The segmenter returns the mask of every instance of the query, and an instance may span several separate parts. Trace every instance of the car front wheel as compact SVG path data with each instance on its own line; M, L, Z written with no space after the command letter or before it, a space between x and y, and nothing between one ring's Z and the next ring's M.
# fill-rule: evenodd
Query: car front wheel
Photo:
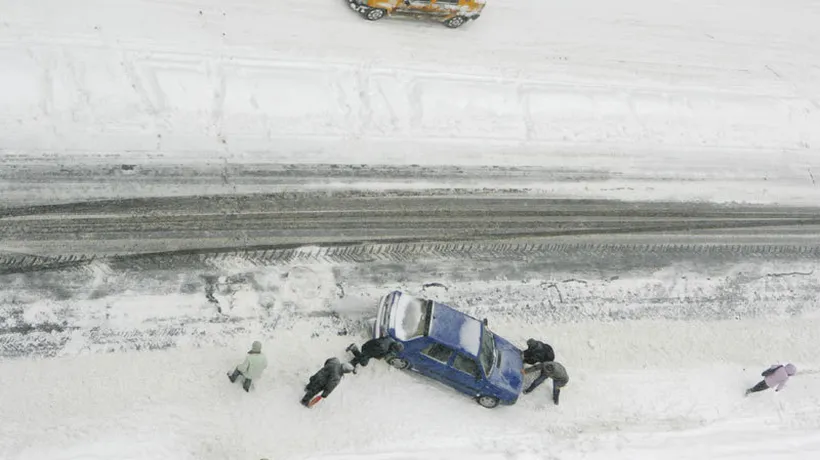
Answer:
M499 405L499 399L491 396L482 395L477 398L477 402L482 406L486 408L494 408Z
M367 10L363 15L367 20L374 21L382 19L386 15L386 10L375 8Z
M399 370L404 370L409 368L409 363L407 360L400 358L391 358L388 362L388 364Z

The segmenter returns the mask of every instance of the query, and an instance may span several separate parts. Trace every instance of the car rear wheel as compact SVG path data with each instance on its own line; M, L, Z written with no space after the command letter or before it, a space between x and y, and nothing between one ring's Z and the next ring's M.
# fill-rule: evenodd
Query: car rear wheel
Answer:
M400 358L391 358L387 363L397 369L402 370L408 369L410 365L408 361L404 359Z
M466 18L465 18L461 16L456 16L454 17L449 19L444 22L445 26L449 28L457 28L461 26L466 22Z
M477 403L486 408L494 408L499 405L499 399L491 396L482 395L477 398Z
M374 21L382 19L385 16L386 12L384 9L375 8L367 10L363 15L367 20Z

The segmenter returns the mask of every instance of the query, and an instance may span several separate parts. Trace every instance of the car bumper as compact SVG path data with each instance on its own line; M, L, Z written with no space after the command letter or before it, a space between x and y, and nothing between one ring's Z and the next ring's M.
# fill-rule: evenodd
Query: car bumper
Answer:
M388 306L391 302L392 297L389 295L383 297L380 301L376 318L373 327L373 338L378 338L387 334L389 325L388 323L389 317Z
M359 13L363 13L367 12L370 8L366 5L361 4L356 0L348 0L349 7L353 10Z

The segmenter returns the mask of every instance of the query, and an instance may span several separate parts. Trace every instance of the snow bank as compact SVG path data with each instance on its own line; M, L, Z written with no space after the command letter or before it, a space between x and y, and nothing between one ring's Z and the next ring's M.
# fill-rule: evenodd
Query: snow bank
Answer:
M782 454L787 444L797 459L816 452L820 415L820 374L802 373L792 379L785 390L743 398L743 389L757 381L768 350L747 347L761 341L779 347L764 330L750 341L739 331L760 328L752 321L731 329L720 323L704 323L693 329L683 322L656 321L644 323L643 330L655 334L659 347L677 347L697 364L680 366L674 358L663 361L641 361L632 328L625 324L608 325L606 353L587 361L581 357L597 354L586 345L591 337L601 337L600 324L579 324L552 340L573 379L562 395L562 406L552 406L548 389L538 390L512 406L488 411L454 391L416 375L395 370L377 361L355 375L347 375L331 397L310 411L297 404L306 380L328 356L342 357L349 338L328 335L310 340L311 330L300 326L263 339L274 372L259 380L250 395L228 382L225 373L238 363L247 349L246 341L237 341L233 347L85 355L44 360L8 360L0 363L0 405L4 408L0 422L0 457L10 460L81 459L105 454L113 458L197 458L203 460L347 458L354 454L376 459L404 458L415 460L428 453L434 458L482 451L479 459L522 458L653 458L693 459L711 449L710 458L729 459L741 452L762 460L766 454ZM792 353L810 359L796 362L801 369L817 369L815 340L792 341L787 337ZM818 321L795 318L783 326L799 338L820 330ZM402 415L388 418L372 415L386 413ZM689 342L701 343L702 347L687 348Z
M344 380L331 397L310 411L297 404L306 380L329 357L350 358L344 347L360 338L327 326L327 319L277 307L248 316L220 316L204 298L198 274L151 272L138 277L109 273L114 286L95 300L86 292L98 283L96 273L85 273L86 285L76 286L70 278L50 280L63 289L56 300L41 275L13 278L3 293L3 315L54 322L64 318L76 329L61 356L50 359L8 359L0 362L0 458L14 460L109 458L171 458L208 460L380 458L415 460L476 455L479 460L562 458L624 459L777 458L790 449L791 459L816 457L820 416L820 366L816 352L820 329L816 300L817 277L810 275L766 277L767 272L803 270L810 274L815 265L794 260L744 265L705 264L625 271L615 280L604 267L571 282L557 271L516 261L517 273L495 259L488 266L477 262L466 272L463 262L437 265L435 277L448 286L439 299L466 311L487 313L495 332L517 344L534 335L550 342L572 378L557 408L550 403L549 385L521 399L515 406L488 411L451 389L377 361ZM316 273L333 272L352 302L370 299L369 309L400 272L407 285L420 286L431 277L429 264L385 265L318 267ZM251 341L261 339L272 367L248 395L224 375L241 360ZM241 292L243 284L280 293L289 281L285 267L252 273L232 271L241 264L232 264L220 279ZM784 390L743 397L743 389L759 381L761 371L774 361L793 361L800 370ZM575 312L561 321L529 309L547 294L559 311ZM132 351L140 344L153 344L168 327L175 331L164 351ZM716 315L710 302L729 304L731 299L745 309L736 317ZM652 308L672 312L692 303L703 304L684 319L651 313ZM591 314L600 311L635 311L635 319L601 318ZM35 330L17 339L45 341L65 334ZM526 279L488 279L487 269ZM533 274L557 283L560 290L542 287ZM121 334L107 343L101 331L107 327ZM326 292L316 298L333 305L340 300ZM761 315L753 314L779 302L787 306ZM114 349L133 350L125 353L89 353ZM402 414L387 419L373 414ZM602 298L594 305L588 295Z
M268 310L249 297L236 297L236 308L251 308L253 315L221 315L205 300L200 273L108 273L111 289L91 298L100 275L86 272L79 286L71 278L11 277L3 291L2 316L39 321L65 321L77 330L2 335L2 346L20 345L69 338L60 356L50 359L8 359L0 362L0 458L14 460L109 458L171 458L209 460L344 458L356 456L411 459L477 456L478 460L556 458L650 458L695 459L697 454L728 460L737 455L761 460L785 454L780 441L789 439L794 459L816 457L820 415L820 366L816 351L820 328L816 301L817 277L810 275L768 277L765 273L815 269L813 264L793 260L745 265L706 264L623 271L617 280L603 267L572 281L555 269L515 262L518 270L506 269L503 261L494 260L465 271L463 262L436 265L436 278L448 286L439 299L469 313L486 312L496 333L518 344L533 336L549 341L572 379L557 408L550 402L548 386L522 398L515 406L488 411L462 395L418 375L400 372L378 361L345 379L329 399L310 411L297 404L306 380L328 357L351 358L343 349L360 338L350 322L330 328L332 318L313 316L280 303ZM379 264L314 268L344 284L345 298L366 301L371 310L400 273L406 285L421 286L431 277L428 264L395 265L391 269ZM218 277L226 286L220 295L230 297L233 292L295 296L304 291L308 301L333 305L341 301L328 291L312 299L311 288L285 292L295 267L278 267L243 273L238 262ZM272 366L249 395L229 382L224 374L239 363L252 340L262 340ZM742 390L760 380L759 372L774 361L793 361L801 371L781 393L767 392L744 399ZM738 318L715 315L713 305L743 304ZM562 320L531 306L548 294ZM609 311L634 311L631 321L608 316ZM487 278L487 269L526 280ZM673 311L697 303L683 322ZM787 305L762 315L753 314L779 302ZM146 344L165 344L165 351L147 351ZM535 275L560 287L544 287ZM387 419L373 414L402 414ZM122 349L127 353L98 353Z

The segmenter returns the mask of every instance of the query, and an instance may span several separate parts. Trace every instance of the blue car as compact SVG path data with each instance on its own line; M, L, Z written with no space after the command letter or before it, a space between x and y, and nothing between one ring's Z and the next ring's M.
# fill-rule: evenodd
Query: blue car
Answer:
M511 405L518 400L523 384L523 364L521 350L508 341L494 334L488 329L486 320L481 321L442 303L416 297L400 291L392 291L381 299L373 328L373 337L388 335L405 346L400 355L388 359L388 363L396 368L411 370L439 381L474 398L482 407L493 408L500 404Z

